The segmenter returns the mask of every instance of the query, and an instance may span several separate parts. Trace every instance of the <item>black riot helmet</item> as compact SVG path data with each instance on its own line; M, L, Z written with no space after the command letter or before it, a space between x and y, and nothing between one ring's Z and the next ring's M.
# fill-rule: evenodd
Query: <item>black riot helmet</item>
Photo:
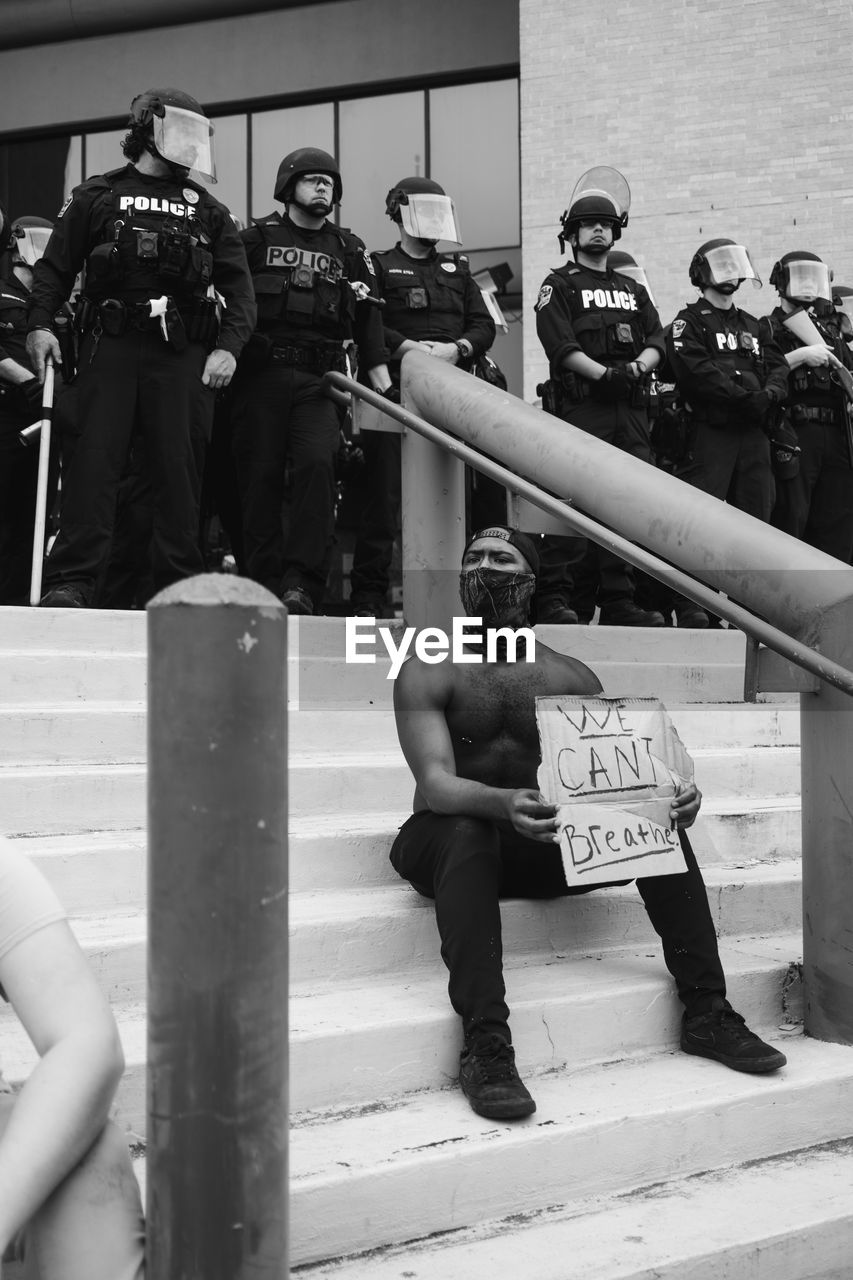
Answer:
M410 195L424 194L438 196L445 196L446 192L438 183L425 177L413 176L402 179L394 185L388 193L386 199L386 215L399 224L401 220L400 204L408 204Z
M193 169L208 181L216 182L213 142L214 128L196 99L179 88L146 89L132 100L128 123L131 131L123 144L124 153L132 160L137 160L144 149L160 157L179 172Z
M338 164L330 154L317 148L300 148L283 157L278 169L274 193L274 200L286 204L291 197L299 179L310 173L327 174L333 179L333 204L340 204L342 197L342 183Z
M386 214L414 238L432 243L444 240L462 244L454 203L438 183L425 177L412 176L400 180L388 193L386 199Z
M790 302L805 306L812 306L820 300L825 304L832 304L832 272L817 254L806 251L794 251L784 255L774 264L770 276L770 284L776 288L779 294Z
M747 279L752 280L754 287L761 287L761 281L754 268L748 252L744 246L729 238L715 238L704 243L696 252L690 262L689 277L692 284L701 290L713 288L725 293L732 293Z
M614 244L621 236L621 231L628 223L628 214L630 206L630 189L624 175L609 166L601 166L588 170L576 183L568 209L561 216L561 232L558 236L561 251L565 252L565 242L576 235L583 221L595 219L611 226Z
M607 264L609 268L636 281L644 286L650 298L654 302L653 294L644 268L638 264L633 256L623 250L613 250L608 254Z
M14 262L33 267L42 256L53 231L53 223L43 218L33 215L25 215L16 219L11 227L10 246Z

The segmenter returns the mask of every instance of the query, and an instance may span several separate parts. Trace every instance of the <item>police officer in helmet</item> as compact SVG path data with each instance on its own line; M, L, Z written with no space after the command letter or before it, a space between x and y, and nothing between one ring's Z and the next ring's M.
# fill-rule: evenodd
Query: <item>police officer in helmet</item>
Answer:
M608 255L628 221L630 190L621 172L602 165L586 172L577 183L568 210L561 216L560 249L568 243L575 259L552 271L543 282L536 305L537 332L549 361L549 385L555 412L571 424L645 461L651 460L647 409L647 375L659 364L665 345L658 314L644 285L634 277L612 268ZM548 536L544 539L537 611L539 622L589 622L598 604L601 624L663 627L665 619L655 610L642 610L635 602L635 583L631 567L611 553L584 539ZM593 581L595 597L577 595L575 577L579 565L585 579Z
M373 388L383 393L390 385L373 265L360 237L328 220L343 194L339 168L333 156L316 148L301 148L286 155L279 166L273 195L285 211L268 214L242 233L258 304L257 328L241 365L233 396L234 455L241 505L247 574L279 596L293 614L314 614L323 601L334 518L334 467L340 439L338 409L322 390L322 377L329 370L348 371L346 347L357 342L359 364ZM292 495L286 539L281 526L287 457L291 460Z
M20 432L42 418L42 388L26 350L27 312L35 265L41 257L52 230L52 224L43 218L29 215L21 216L11 223L0 208L0 604L25 604L28 600L32 557L39 450L22 448ZM58 373L54 393L54 432L48 505L52 504L56 489L58 442L69 427L69 397Z
M118 488L135 432L144 437L151 473L155 511L151 553L154 590L202 571L198 524L201 479L216 390L229 384L238 356L253 327L255 308L244 250L226 208L190 175L190 170L215 182L213 127L196 101L180 89L149 89L133 98L123 150L129 164L76 186L62 209L42 260L37 264L30 307L28 348L41 378L47 356L60 357L53 326L53 314L70 293L78 272L85 267L85 283L75 312L80 341L77 382L81 435L63 480L59 532L46 565L44 606L84 607L93 603L96 585L110 552ZM225 301L221 316L216 293Z
M777 466L775 503L771 517L771 524L848 563L853 552L853 459L846 394L833 372L841 365L853 369L853 360L842 332L841 317L834 311L830 269L817 255L809 251L793 251L785 254L774 264L769 280L779 293L779 304L768 317L773 337L783 351L790 370L788 398L784 417L800 451L795 464L783 472ZM784 323L796 312L805 312L820 337L818 342L806 343Z
M475 361L486 353L495 339L495 325L471 272L465 253L438 251L438 241L460 245L461 239L455 204L438 182L421 176L408 176L395 183L386 196L386 213L398 231L399 240L393 248L372 254L379 291L384 300L383 323L393 376L397 377L400 359L407 351L417 349L470 372ZM401 490L399 434L368 432L363 436L366 494L354 554L351 577L354 614L382 616L388 589L394 540L399 530ZM503 487L479 477L469 478L472 500L479 508L473 523L478 526L506 519L506 499Z
M768 328L735 304L734 294L748 280L762 287L746 247L724 236L707 241L695 253L689 265L690 280L702 295L675 316L667 342L668 357L680 395L690 410L691 451L675 472L680 478L762 520L769 520L775 493L768 433L775 422L776 410L787 394L788 364Z

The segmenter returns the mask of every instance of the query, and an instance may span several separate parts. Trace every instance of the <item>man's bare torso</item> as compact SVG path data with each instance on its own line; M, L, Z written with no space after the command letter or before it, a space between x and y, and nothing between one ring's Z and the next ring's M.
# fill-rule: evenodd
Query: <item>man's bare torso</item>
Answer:
M535 713L535 697L555 694L594 695L600 692L600 682L591 670L576 659L555 652L537 642L535 662L467 664L446 663L443 670L432 668L446 698L444 713L453 746L458 776L501 788L536 788L540 749ZM413 807L415 811L428 807L416 789Z

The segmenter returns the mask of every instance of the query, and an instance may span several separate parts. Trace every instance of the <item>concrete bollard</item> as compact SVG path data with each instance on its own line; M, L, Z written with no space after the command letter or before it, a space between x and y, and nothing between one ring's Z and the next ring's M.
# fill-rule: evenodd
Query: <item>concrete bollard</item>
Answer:
M279 1280L287 1274L287 934L286 611L274 596L250 581L225 575L203 575L166 588L148 605L148 814L149 856L147 1272L162 1280Z

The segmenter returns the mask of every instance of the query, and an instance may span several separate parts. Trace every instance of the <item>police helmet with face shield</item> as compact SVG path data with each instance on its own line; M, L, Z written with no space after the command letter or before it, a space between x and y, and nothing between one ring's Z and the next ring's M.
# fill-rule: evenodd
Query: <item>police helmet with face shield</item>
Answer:
M342 197L342 184L339 166L331 154L316 148L300 148L283 157L278 169L274 191L274 200L286 204L292 198L297 182L309 174L323 174L332 178L333 190L333 204L340 204Z
M568 209L564 211L560 219L562 231L558 236L561 251L565 251L565 242L575 235L585 221L598 221L611 227L614 242L620 238L622 230L627 225L630 206L630 189L626 179L619 171L607 166L598 166L584 173L575 186Z
M832 273L826 264L815 254L805 251L785 253L774 265L770 275L770 282L784 298L793 303L808 307L821 300L825 303L832 303Z
M26 215L16 219L11 227L10 246L14 262L33 267L42 256L53 231L53 224L48 220L32 215Z
M608 255L607 266L613 270L634 280L645 288L650 298L654 303L654 297L647 277L644 268L638 264L634 258L624 250L614 250Z
M132 100L130 111L129 126L152 130L154 151L166 162L183 169L192 169L209 182L216 183L213 141L214 126L206 117L199 103L188 94L178 89L147 89Z
M407 233L417 239L433 241L442 240L462 244L455 207L452 200L438 183L424 177L412 176L400 180L388 193L386 199L386 214L394 221L400 224Z
M754 288L760 288L762 283L754 268L746 248L730 238L717 238L704 243L696 252L690 262L689 275L691 283L701 290L709 288L733 292L746 280L752 280Z

